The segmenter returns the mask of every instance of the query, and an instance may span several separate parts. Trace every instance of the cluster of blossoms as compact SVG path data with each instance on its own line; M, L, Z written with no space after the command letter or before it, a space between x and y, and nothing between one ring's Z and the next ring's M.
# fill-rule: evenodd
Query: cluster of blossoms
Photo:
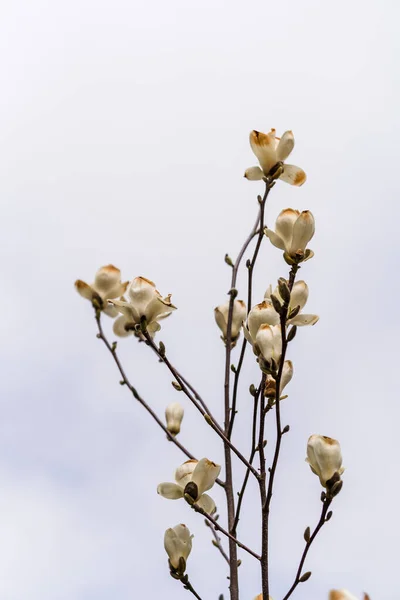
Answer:
M310 294L305 280L294 281L300 265L315 255L307 246L315 234L315 220L311 212L288 208L281 211L276 220L275 231L266 227L260 230L260 240L265 235L275 247L283 251L284 260L291 268L288 280L281 276L275 289L269 285L261 302L251 307L231 294L231 299L214 309L214 316L224 344L234 348L243 331L243 347L250 345L262 374L262 398L268 398L268 408L275 406L278 411L282 392L292 379L294 371L292 360L286 359L287 344L293 340L298 327L315 325L320 318L316 315L303 312ZM161 327L159 322L172 314L176 308L171 301L171 295L162 296L152 281L143 277L137 277L130 282L122 282L120 270L112 265L99 268L91 285L79 280L75 284L77 292L93 304L98 322L102 312L115 319L112 331L121 338L133 335L156 349L152 339ZM250 135L251 147L260 165L246 170L245 177L250 180L263 180L269 190L278 178L295 186L303 185L307 176L301 168L284 163L294 148L294 135L288 130L278 139L273 128L268 134L252 131ZM175 482L163 482L158 485L157 491L160 496L171 500L182 499L210 519L216 510L215 502L207 493L219 478L221 466L203 457L201 460L189 459L175 470ZM321 500L329 502L341 491L343 473L341 449L338 441L326 436L311 435L307 444L307 462L325 490ZM187 585L186 563L192 548L192 535L185 524L179 524L165 531L164 546L169 558L169 567L172 576ZM168 405L165 411L166 426L162 425L169 439L177 443L174 437L180 433L184 410L179 403L175 402ZM345 591L331 590L329 600L357 600ZM157 353L161 359L165 359L161 343ZM260 408L261 419L265 418L266 410ZM263 600L261 594L254 600ZM370 600L366 594L364 600Z

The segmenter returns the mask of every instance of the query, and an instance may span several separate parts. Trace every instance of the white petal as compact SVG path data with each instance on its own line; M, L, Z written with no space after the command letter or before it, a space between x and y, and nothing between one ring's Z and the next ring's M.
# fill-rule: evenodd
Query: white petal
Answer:
M281 380L280 391L281 394L283 390L286 386L291 380L293 376L293 365L292 361L288 360L286 360L283 367Z
M280 179L292 185L299 186L303 185L306 180L306 173L300 168L296 166L292 165L284 164L284 170L280 177Z
M128 302L121 300L107 300L108 304L115 307L118 311L120 313L125 316L126 320L138 324L140 323L140 319L138 314L133 305Z
M198 505L208 514L210 515L216 510L216 506L214 501L210 496L206 494L202 494L202 495L196 503Z
M135 308L139 316L139 321L142 316L146 314L146 308L152 299L160 295L157 291L153 282L143 277L136 277L130 284L127 291L127 295L129 298L130 302Z
M336 440L326 436L316 435L311 435L307 444L307 460L313 470L320 478L321 485L325 487L327 481L332 478L333 475L341 469L342 465L342 456L339 442Z
M247 324L243 323L243 330L244 336L248 342L252 345L253 345L255 340L253 340L248 329L248 328Z
M270 297L272 293L272 285L270 284L265 293L264 296L265 299L270 299Z
M253 166L255 167L248 168L245 172L243 176L249 180L257 181L258 180L262 180L264 176L264 174L262 170L257 166Z
M284 248L280 248L289 251L293 235L294 226L300 214L299 210L288 208L281 211L276 220L275 229L277 235L283 240Z
M132 331L126 331L125 329L125 325L129 322L126 318L125 316L121 315L114 321L113 326L113 333L119 337L127 337L130 335L132 335Z
M289 320L288 322L290 325L303 326L314 325L318 322L319 318L319 316L310 314L304 314L300 313L295 317L294 318Z
M275 130L271 130L270 134L266 134L253 130L250 134L250 144L253 151L259 161L261 167L265 174L268 174L270 170L274 167L277 162L275 135Z
M157 493L163 497L169 499L178 499L183 497L183 491L176 483L165 482L158 485L157 489Z
M279 323L279 317L272 304L269 301L265 300L262 303L255 305L249 313L247 321L247 325L252 339L255 340L258 331L261 325L265 324L274 325Z
M303 253L308 243L312 238L315 232L315 222L311 211L303 211L299 216L294 225L293 230L293 235L291 245L289 252L290 255L294 255L298 253Z
M93 290L91 286L90 286L86 283L80 280L76 280L78 281L75 281L75 287L77 291L82 297L91 301L93 297Z
M193 472L198 463L198 461L194 459L190 459L184 463L177 468L175 472L175 480L178 485L183 489L186 487L187 483L191 482Z
M258 330L257 334L255 338L256 343L260 350L263 357L266 361L270 362L273 357L273 337L272 328L266 324L262 324Z
M179 403L175 402L168 405L165 412L167 427L168 431L173 435L177 435L180 431L181 424L184 414L184 409Z
M195 468L193 472L191 481L197 485L198 491L198 495L201 496L204 492L209 490L214 485L215 481L218 477L221 469L221 466L214 463L206 458L202 458L198 463Z
M264 231L265 235L269 238L272 244L276 247L282 250L286 250L284 242L280 236L270 229L265 228Z
M114 307L113 306L106 303L104 306L103 311L106 315L112 318L115 318L119 313L119 311Z
M94 289L101 295L106 294L112 289L115 288L121 284L121 273L119 269L111 264L100 268L97 272L95 276L95 280L93 285Z
M306 303L308 298L309 292L308 285L302 280L298 280L293 286L291 293L290 304L290 308L293 309L300 305L300 310L302 310Z
M172 528L167 529L164 536L164 546L170 560L172 566L177 570L181 556L186 561L192 549L192 537L188 528L184 524L180 524Z
M294 137L292 131L286 131L282 136L277 147L277 157L278 161L285 161L292 151L294 147Z

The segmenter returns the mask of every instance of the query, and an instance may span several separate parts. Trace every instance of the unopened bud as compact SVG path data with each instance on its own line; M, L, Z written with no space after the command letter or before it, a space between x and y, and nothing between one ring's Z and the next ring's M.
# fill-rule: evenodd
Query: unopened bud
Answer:
M307 544L310 540L310 527L307 527L304 532L304 539L306 542Z
M251 384L249 387L249 391L252 396L255 397L257 392L255 387L254 384Z
M300 305L298 305L290 311L288 315L288 320L292 319L296 316L297 316L301 309Z
M326 516L325 522L326 520L326 522L330 520L333 514L333 512L331 511L329 511Z
M176 402L177 403L172 403L168 405L166 409L165 414L167 425L167 429L173 436L177 435L180 431L182 421L184 414L184 410L180 404Z
M161 357L165 357L166 349L164 344L161 340L159 343L159 353Z
M305 582L311 577L312 573L310 571L305 573L300 577L299 581L300 583Z
M175 381L172 381L171 383L174 388L178 391L182 391L182 388L180 384Z
M294 338L297 332L297 326L293 325L290 329L288 333L287 340L287 342L291 342Z
M286 280L283 278L279 278L278 281L278 285L279 293L283 300L284 300L285 304L289 305L291 293Z
M288 432L289 432L290 428L289 424L288 426L287 424L282 431L282 434L284 434Z
M225 254L225 255L224 259L226 264L232 267L234 266L232 261L228 254Z
M270 298L274 308L277 313L280 314L282 310L282 305L278 298L273 294L271 294Z

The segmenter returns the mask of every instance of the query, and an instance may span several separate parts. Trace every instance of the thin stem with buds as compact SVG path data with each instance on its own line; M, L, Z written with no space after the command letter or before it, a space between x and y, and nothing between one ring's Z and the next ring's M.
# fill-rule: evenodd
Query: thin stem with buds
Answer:
M229 564L229 558L222 546L221 539L218 535L216 530L214 526L206 519L205 520L205 524L212 532L212 534L214 538L214 540L212 540L213 545L217 548L227 563Z
M302 573L303 566L307 556L309 550L314 540L325 523L329 519L331 515L327 515L328 510L332 501L332 498L326 497L323 501L323 505L321 515L319 521L312 534L307 541L301 558L294 582L288 592L282 600L287 600L292 594L300 582Z
M188 575L184 575L179 579L183 584L184 588L191 592L198 600L203 600L193 587L188 578Z

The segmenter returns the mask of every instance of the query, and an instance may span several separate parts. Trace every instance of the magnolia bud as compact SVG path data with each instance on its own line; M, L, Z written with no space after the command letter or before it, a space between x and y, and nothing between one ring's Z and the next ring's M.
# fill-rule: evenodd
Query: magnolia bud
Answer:
M234 300L233 306L231 336L231 341L235 342L239 336L241 330L242 324L246 317L246 304L241 300ZM224 304L219 306L214 309L214 314L216 322L222 332L224 340L226 341L229 313L230 300Z
M258 330L256 337L256 343L265 361L270 363L273 361L278 364L281 356L282 348L281 328L277 325L271 326L267 324L262 324Z
M326 436L316 435L311 435L308 441L307 448L307 455L306 462L308 462L312 471L318 476L323 487L327 487L327 481L331 484L337 483L340 479L340 475L343 473L341 449L338 441ZM329 482L330 481L335 475L335 481Z
M180 404L176 402L177 403L172 403L167 406L165 413L168 431L174 436L180 432L181 423L184 415L184 410Z
M170 564L174 570L178 570L182 565L182 558L184 562L183 565L186 566L186 562L191 551L192 547L192 536L188 528L183 524L178 524L176 527L167 529L164 536L164 546L169 558ZM185 568L183 568L183 572L179 574L183 575Z

